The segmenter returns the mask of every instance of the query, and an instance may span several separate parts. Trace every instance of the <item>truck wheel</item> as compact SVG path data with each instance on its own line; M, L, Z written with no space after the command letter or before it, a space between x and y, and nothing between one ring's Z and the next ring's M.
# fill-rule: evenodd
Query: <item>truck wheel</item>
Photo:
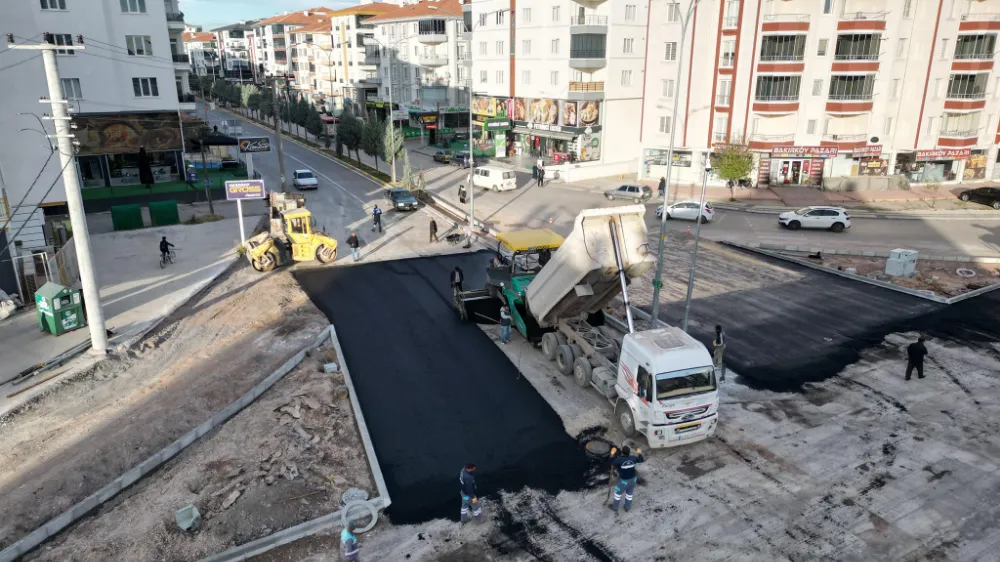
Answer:
M560 345L554 333L549 332L544 334L542 337L542 351L545 357L550 361L555 360L558 352L559 345Z
M574 344L569 344L573 354L574 362L578 358L582 358L583 354L582 350L578 345Z
M623 432L626 437L631 438L635 437L637 433L633 415L627 403L623 400L619 400L616 405L615 410L615 415Z
M568 340L564 334L560 332L556 331L558 332L554 332L554 333L559 345L564 345L568 344Z
M582 387L586 387L590 385L592 376L592 367L589 361L583 357L579 357L574 360L573 369L574 378L578 385Z
M573 351L569 345L562 345L558 347L558 352L556 356L556 364L559 372L564 375L569 375L573 373L573 366L575 358L574 359Z
M316 254L316 259L322 263L325 264L331 263L336 260L337 253L337 249L329 249L327 246L323 245L317 249Z

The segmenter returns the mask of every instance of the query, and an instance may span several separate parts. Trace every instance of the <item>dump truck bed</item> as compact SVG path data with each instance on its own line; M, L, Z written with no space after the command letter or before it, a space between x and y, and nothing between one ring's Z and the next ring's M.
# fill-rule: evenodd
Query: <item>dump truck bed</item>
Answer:
M643 204L599 209L584 210L575 218L573 231L526 289L526 298L530 312L542 327L552 327L562 318L573 318L585 313L592 314L603 308L622 291L613 242L614 231L617 231L624 271L629 279L642 276L656 261L649 251Z

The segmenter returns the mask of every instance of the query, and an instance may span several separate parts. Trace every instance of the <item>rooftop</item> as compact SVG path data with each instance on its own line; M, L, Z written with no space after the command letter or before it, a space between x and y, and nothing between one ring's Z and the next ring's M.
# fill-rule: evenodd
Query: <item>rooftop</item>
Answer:
M255 28L273 24L296 25L307 25L316 22L321 16L328 16L334 11L324 7L320 7L294 12L288 12L268 18L253 24L254 29Z
M183 35L183 42L210 42L215 41L215 34L211 32L184 32Z
M403 6L394 6L377 16L371 18L366 22L375 23L386 23L386 22L428 18L462 18L463 14L461 5L458 0L421 0L420 2Z

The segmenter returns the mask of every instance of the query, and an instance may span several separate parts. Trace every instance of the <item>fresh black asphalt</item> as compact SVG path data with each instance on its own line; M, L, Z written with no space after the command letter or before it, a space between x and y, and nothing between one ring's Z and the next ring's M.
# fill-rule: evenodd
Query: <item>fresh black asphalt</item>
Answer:
M395 523L419 522L438 517L457 519L459 512L459 473L466 463L476 463L480 495L529 487L555 492L585 487L591 465L578 443L566 433L559 417L487 335L473 323L462 323L452 308L449 272L457 265L464 270L467 288L483 287L490 253L480 252L298 271L295 275L304 290L335 326L392 500L388 514Z

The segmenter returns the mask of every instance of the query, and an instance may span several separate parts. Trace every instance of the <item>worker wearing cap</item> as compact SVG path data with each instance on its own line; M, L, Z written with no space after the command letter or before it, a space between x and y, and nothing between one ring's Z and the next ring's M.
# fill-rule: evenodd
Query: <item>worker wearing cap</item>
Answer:
M469 463L460 473L460 491L462 500L461 505L460 519L462 523L468 522L470 509L476 521L482 521L482 509L478 499L475 479L472 474L476 469L476 465Z
M359 549L357 539L353 532L356 527L355 521L350 520L341 532L341 558L342 562L358 562L358 557Z
M615 488L612 510L618 513L619 505L623 492L625 497L624 508L626 512L630 511L633 499L633 494L637 480L636 465L645 461L640 449L637 447L633 456L628 446L623 446L620 452L616 457L617 449L612 447L611 452L612 463L616 470L619 480Z

